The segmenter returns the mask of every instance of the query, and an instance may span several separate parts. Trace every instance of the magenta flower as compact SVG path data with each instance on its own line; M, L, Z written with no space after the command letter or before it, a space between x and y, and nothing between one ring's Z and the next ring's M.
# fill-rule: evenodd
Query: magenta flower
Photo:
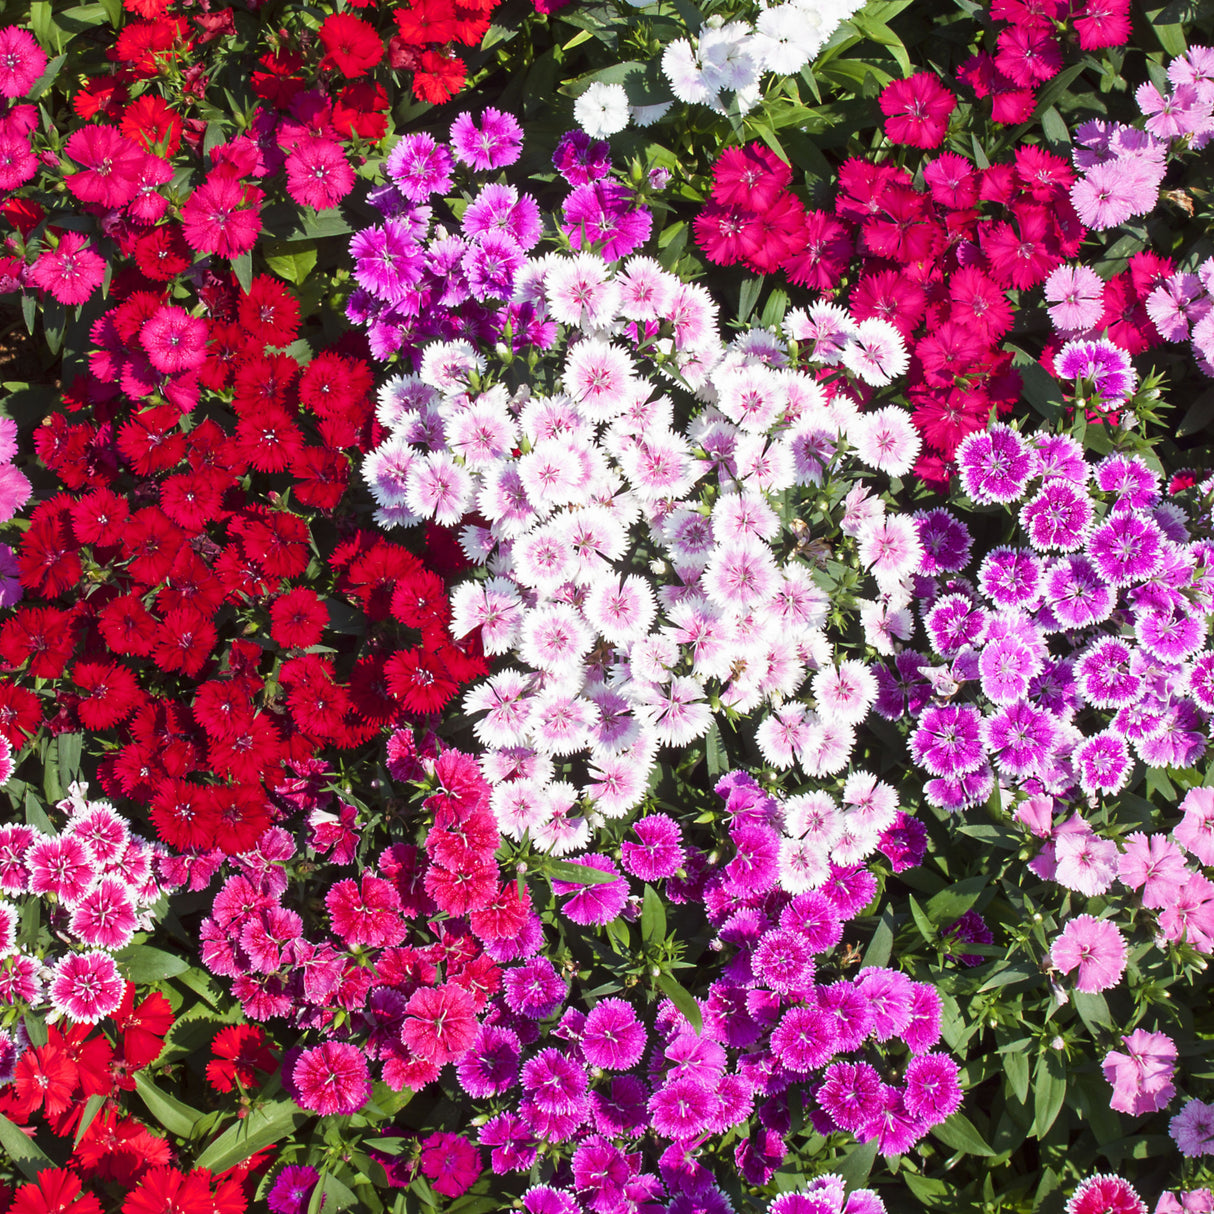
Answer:
M329 1041L302 1051L289 1068L288 1086L300 1107L322 1115L356 1113L365 1105L371 1094L371 1085L365 1055L354 1044Z
M632 1006L623 999L610 998L600 1001L588 1014L581 1036L581 1046L584 1057L590 1066L608 1070L627 1070L640 1060L646 1041L646 1031L638 1021Z
M114 1012L120 1006L125 984L111 955L100 950L66 955L54 966L49 981L47 993L53 1008L76 1023L93 1023Z
M813 1070L825 1064L834 1054L838 1046L838 1033L834 1016L822 1009L807 1007L793 1007L786 1012L770 1037L771 1049L784 1068L796 1075L807 1075Z
M39 78L47 67L47 56L30 32L15 25L0 29L0 96L11 98L23 96Z
M359 884L352 879L340 881L331 887L325 898L333 930L347 946L368 945L372 947L383 947L397 944L404 938L406 930L399 895L393 883L365 872Z
M515 117L492 108L487 108L483 111L479 127L468 111L458 115L451 126L451 141L456 159L476 170L485 171L507 166L515 162L521 153L522 131Z
M1029 479L1035 471L1035 460L1031 449L1019 434L1006 425L995 423L987 431L976 431L963 438L957 448L955 456L962 487L973 500L981 504L1014 502L1021 497Z
M305 1214L312 1192L319 1178L318 1169L305 1165L288 1165L278 1174L266 1198L269 1208L276 1214Z
M580 885L574 882L552 881L555 894L573 893L562 906L563 914L572 921L582 925L605 924L616 918L624 908L628 898L628 885L624 878L611 881ZM587 853L571 859L570 863L579 864L618 876L614 863L604 855Z
M652 228L652 217L648 209L635 203L633 195L620 183L606 179L576 187L565 200L563 229L574 249L595 247L606 261L614 261L627 256L647 240Z
M431 1187L440 1195L451 1198L459 1197L474 1184L483 1167L479 1152L461 1136L449 1133L437 1132L422 1140L420 1162L422 1172L431 1182Z
M1084 914L1071 919L1053 943L1049 954L1053 963L1064 975L1077 967L1076 989L1083 993L1096 993L1113 987L1120 981L1126 962L1126 946L1121 934L1113 923Z
M625 871L643 881L652 881L673 875L682 865L684 856L681 832L674 820L664 814L653 814L635 823L632 828L640 842L624 841L621 845L621 862Z
M951 1058L942 1054L930 1053L913 1058L906 1067L904 1100L907 1108L912 1114L923 1118L925 1122L934 1125L943 1121L960 1107L962 1099L957 1063Z
M192 316L181 307L160 306L139 330L139 339L154 369L166 373L173 373L195 369L206 361L209 330L205 319Z
M287 191L294 202L320 210L333 209L353 189L354 173L347 160L340 144L326 138L310 136L297 141L286 159Z
M1065 1214L1146 1214L1146 1208L1131 1184L1122 1178L1113 1175L1101 1174L1086 1178L1077 1188L1065 1206Z
M451 171L453 164L452 158L446 147L437 143L430 135L418 133L406 135L395 145L385 164L386 172L407 199L415 203L424 203L433 193L447 191L452 185Z

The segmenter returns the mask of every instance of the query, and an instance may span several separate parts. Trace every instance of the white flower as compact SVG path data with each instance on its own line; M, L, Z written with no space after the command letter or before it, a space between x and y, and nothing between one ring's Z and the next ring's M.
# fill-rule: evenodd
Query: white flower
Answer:
M627 95L622 85L595 82L575 101L574 116L579 125L591 138L603 138L623 130L629 123L629 108Z
M632 121L639 127L647 127L659 121L671 108L672 102L667 101L659 103L641 106L630 106L629 111Z

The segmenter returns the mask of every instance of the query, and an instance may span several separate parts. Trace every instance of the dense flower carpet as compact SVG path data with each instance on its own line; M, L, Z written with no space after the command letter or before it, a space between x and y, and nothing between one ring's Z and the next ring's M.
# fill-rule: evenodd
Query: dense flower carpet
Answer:
M13 0L0 30L0 1214L583 1214L1214 1214L1214 171L1214 7L1200 0L350 0Z

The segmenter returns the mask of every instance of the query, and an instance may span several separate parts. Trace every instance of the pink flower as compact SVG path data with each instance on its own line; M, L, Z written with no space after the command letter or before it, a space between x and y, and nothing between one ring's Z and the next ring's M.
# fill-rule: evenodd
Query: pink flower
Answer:
M1142 888L1143 905L1157 909L1167 906L1186 882L1189 876L1181 849L1164 835L1135 832L1126 837L1126 851L1120 856L1118 875L1121 882L1131 889Z
M587 1016L581 1039L582 1050L588 1065L608 1070L627 1070L640 1060L646 1040L646 1031L638 1021L632 1006L623 999L609 998L600 1001Z
M0 96L15 98L24 95L42 74L47 65L47 56L30 32L17 26L8 26L0 31Z
M1066 1214L1146 1214L1146 1208L1131 1185L1122 1178L1110 1175L1095 1175L1080 1184L1066 1205Z
M107 953L98 950L84 953L70 954L59 961L53 969L49 984L48 995L54 1008L75 1022L94 1023L115 1011L121 1003L125 984L112 957Z
M1128 1052L1109 1051L1102 1064L1105 1077L1114 1089L1111 1108L1135 1116L1165 1108L1175 1094L1175 1088L1171 1080L1177 1054L1175 1043L1167 1034L1139 1029L1121 1039Z
M211 171L203 183L195 189L182 208L181 214L183 235L191 248L201 253L212 253L229 258L236 257L252 248L261 229L261 222L258 209L264 193L255 187L241 182L232 168L222 165Z
M401 1031L401 1040L418 1057L438 1065L461 1058L476 1040L477 1027L474 998L464 989L451 983L435 987L418 989L410 998L406 1008L408 1014Z
M206 361L206 347L209 330L205 320L191 316L181 307L162 306L144 323L139 333L139 340L155 370L167 373L191 370L200 366Z
M329 890L325 900L334 932L349 946L364 945L383 947L398 944L404 937L405 931L400 898L394 885L389 881L364 872L360 885L352 879L341 880Z
M299 204L322 210L335 208L354 186L354 174L339 144L317 136L298 141L286 159L287 191L291 198Z
M123 136L117 128L105 125L92 125L79 128L67 139L64 150L70 159L81 166L81 170L64 177L65 183L76 198L85 203L95 203L107 209L121 207L134 198L139 188L139 178L144 169L147 153L135 143Z
M1126 962L1126 945L1116 926L1108 920L1100 920L1085 914L1071 919L1051 947L1050 956L1053 963L1062 973L1068 973L1077 967L1076 989L1083 993L1096 993L1110 988L1119 982L1124 971Z
M89 245L86 237L80 233L66 232L61 236L55 249L42 253L29 272L32 284L50 293L57 301L67 305L84 303L103 280L105 269L105 262Z
M322 1115L357 1113L372 1095L366 1060L362 1052L353 1044L329 1041L302 1052L290 1068L288 1085L300 1107Z
M1190 790L1181 803L1180 808L1184 815L1182 822L1171 833L1178 843L1205 865L1214 865L1214 788L1199 787Z

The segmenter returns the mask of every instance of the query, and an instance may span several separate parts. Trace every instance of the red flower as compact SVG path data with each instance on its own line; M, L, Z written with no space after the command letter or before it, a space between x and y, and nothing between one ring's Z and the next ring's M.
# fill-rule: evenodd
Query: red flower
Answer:
M450 618L450 610L445 583L434 573L424 567L409 572L398 584L392 596L391 605L392 615L402 623L420 629L435 626L444 626Z
M754 233L758 223L758 216L755 212L736 206L709 201L695 218L693 225L696 239L708 260L718 265L726 266L735 264L745 257L748 249L755 243Z
M319 37L327 52L325 63L335 66L347 79L363 75L380 62L384 54L384 43L371 25L349 14L335 13L327 16L319 32Z
M349 482L350 472L350 461L338 451L308 446L298 451L293 460L290 471L295 478L294 499L298 504L324 510L332 510L338 505Z
M113 662L78 662L72 669L72 681L79 690L81 697L77 705L77 714L82 724L89 730L108 729L127 719L135 710L143 694L134 676L126 666Z
M47 1168L39 1172L36 1180L22 1185L17 1189L13 1202L8 1208L7 1214L101 1214L102 1206L95 1195L83 1192L81 1180L69 1169Z
M173 111L161 97L153 93L145 93L125 108L120 128L123 134L149 151L171 158L177 151L180 145L183 126L181 118Z
M310 534L303 519L283 511L266 511L262 518L242 519L232 525L250 559L257 563L270 578L289 578L299 576L308 567Z
M441 54L426 50L421 53L419 69L414 74L412 89L416 99L440 104L456 94L463 85L466 74L466 66L458 56Z
M456 22L450 3L446 0L411 0L409 7L399 9L393 14L399 29L399 39L408 46L423 47L445 44L455 39Z
M462 988L449 983L438 987L420 989L411 996L406 1007L407 1016L401 1030L401 1040L416 1056L439 1065L460 1058L469 1048L475 1038L477 1025L472 997Z
M167 999L155 991L135 1006L135 984L127 982L122 1004L112 1017L122 1035L122 1057L129 1071L137 1070L155 1061L162 1049L164 1038L173 1024L174 1016Z
M163 842L176 849L207 848L214 846L217 824L217 816L202 794L202 789L181 779L174 779L164 783L153 797L150 816L158 837Z
M893 81L884 88L879 98L880 108L886 117L885 130L887 137L893 142L920 148L934 148L942 142L947 131L949 117L956 107L956 99L940 82L932 72L920 72L907 79Z
M389 101L387 93L381 85L370 82L361 81L347 86L339 91L333 102L332 122L335 129L345 138L356 137L371 141L382 139L387 132L387 119L384 112L388 109ZM396 15L399 20L399 9Z
M310 589L299 587L279 596L271 606L271 637L284 648L306 648L319 643L324 630L329 621L328 612L319 596Z
M423 715L441 712L458 690L458 685L450 676L444 662L430 650L416 648L397 652L385 663L385 673L390 690L409 712Z
M97 616L98 628L108 647L116 653L140 656L149 656L153 650L158 632L158 625L137 595L125 595L107 602Z
M117 61L128 64L138 76L151 77L158 75L162 63L179 57L187 29L187 23L184 17L166 17L151 21L132 22L122 28L111 54Z
M268 275L258 275L252 282L249 292L241 297L238 307L238 322L243 331L257 341L273 347L287 347L299 334L299 304L281 281Z
M0 657L10 666L16 669L28 661L28 673L33 678L59 678L76 646L69 613L52 608L21 607L0 626Z
M773 205L792 179L791 168L770 149L758 143L750 143L743 147L727 148L719 156L713 167L712 197L718 203L760 212Z
M212 1049L216 1059L207 1064L206 1071L208 1080L217 1092L231 1092L237 1081L245 1088L258 1086L257 1073L270 1074L276 1067L276 1054L268 1047L264 1030L257 1026L247 1025L230 1026L219 1031L213 1040Z
M45 1045L26 1050L16 1064L13 1080L14 1088L21 1105L22 1113L26 1118L42 1106L48 1116L55 1116L65 1111L71 1103L79 1081L79 1071L64 1052L54 1047L49 1043Z

